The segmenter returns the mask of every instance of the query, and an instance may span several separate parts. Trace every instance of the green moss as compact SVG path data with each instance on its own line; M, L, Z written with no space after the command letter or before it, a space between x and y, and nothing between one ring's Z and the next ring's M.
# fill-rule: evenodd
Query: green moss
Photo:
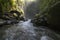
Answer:
M43 13L44 11L48 11L50 7L54 4L60 0L40 0L40 13Z
M1 17L2 16L3 17L4 17L4 13L8 13L6 14L10 15L8 12L15 10L19 12L24 16L24 12L22 8L24 3L20 0L0 0L0 14L3 14L1 15L0 16ZM22 7L21 8L21 6L22 6ZM5 14L5 16L6 16L6 15Z
M48 22L49 24L52 24L52 25L60 25L60 18L59 18L60 17L59 10L60 10L60 8L59 8L60 6L59 6L60 4L58 4L59 3L59 0L51 0L49 3L46 2L47 4L46 4L46 9L43 7L43 11L42 12L44 12L45 11L46 13L45 14L47 14L46 16L47 16ZM58 5L58 6L55 6L55 5ZM45 4L44 5L45 5ZM47 4L48 4L48 5ZM46 9L47 9L47 10ZM45 10L46 10L46 11Z
M47 18L47 22L50 24L55 25L60 25L60 5L59 7L60 3L60 0L41 0L39 1L40 5L40 12L41 13L37 14L41 16L41 14L44 15L46 15ZM55 5L56 5L56 6L55 7ZM58 7L57 8L57 6L58 6Z
M11 10L17 10L18 9L17 5L18 7L18 2L17 1L19 0L13 1L15 0L0 0L0 10L2 10L2 13L6 12L7 10L7 12Z

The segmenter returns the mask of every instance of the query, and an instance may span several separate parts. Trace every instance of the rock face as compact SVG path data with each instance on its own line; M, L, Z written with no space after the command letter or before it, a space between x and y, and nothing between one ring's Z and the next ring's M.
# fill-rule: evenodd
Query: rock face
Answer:
M56 4L48 11L48 17L47 15L48 19L48 23L56 26L60 26L60 2ZM50 17L49 18L49 16L50 16Z
M47 23L49 24L48 27L53 29L56 30L60 30L60 0L40 0L40 11L39 15L42 16L40 15L45 15L47 19ZM38 24L40 22L39 20ZM40 18L39 17L39 19L40 19Z
M52 26L51 28L56 30L60 30L60 2L57 3L53 5L55 6L52 6L48 12L47 19L48 19L48 23Z

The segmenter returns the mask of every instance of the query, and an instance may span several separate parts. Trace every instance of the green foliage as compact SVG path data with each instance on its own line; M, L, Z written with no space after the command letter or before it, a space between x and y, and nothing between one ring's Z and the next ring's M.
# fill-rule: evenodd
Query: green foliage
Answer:
M2 9L1 8L2 12L9 11L11 6L12 6L12 4L11 0L0 0L0 4Z
M60 18L60 14L56 11L58 11L60 10L59 8L55 7L54 6L58 4L59 2L60 4L60 0L40 0L40 14L44 14L42 15L46 14L48 21L49 24L58 25L60 25L59 21L60 22L59 16ZM58 7L60 7L59 4ZM58 10L58 9L59 9L59 10Z
M20 8L18 8L18 0L0 0L0 10L2 10L2 12L6 12L7 10L7 12L11 10L15 10ZM22 2L19 3L20 4L21 3L22 6Z
M47 22L50 24L56 25L60 25L60 7L59 9L60 5L60 0L39 0L40 8L40 13L37 15L35 15L39 18L41 15L45 15L47 18ZM58 6L55 6L56 5Z
M7 15L4 16L4 13L9 12L15 10L19 12L23 15L24 15L24 10L23 12L22 8L24 4L24 2L20 0L0 0L0 14L3 14L1 15L0 16L4 17ZM11 15L9 13L6 14Z
M55 3L59 1L60 0L40 0L40 13L47 12L51 6L55 4Z

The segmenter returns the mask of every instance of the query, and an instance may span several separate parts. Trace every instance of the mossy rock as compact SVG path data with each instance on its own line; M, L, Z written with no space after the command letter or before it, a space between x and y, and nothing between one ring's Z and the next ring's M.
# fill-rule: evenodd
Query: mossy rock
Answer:
M1 13L0 17L7 16L7 17L9 16L5 15L5 13L11 16L12 15L14 14L10 13L12 14L8 14L12 11L16 11L20 13L18 16L18 13L15 12L16 14L15 13L13 17L19 16L23 16L24 18L24 12L22 6L23 8L24 4L21 0L0 0L0 15Z

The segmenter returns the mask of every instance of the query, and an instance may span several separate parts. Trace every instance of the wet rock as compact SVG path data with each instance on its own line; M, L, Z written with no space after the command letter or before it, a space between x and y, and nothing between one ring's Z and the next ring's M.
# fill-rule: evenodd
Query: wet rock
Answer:
M1 21L0 19L0 27L7 25L12 25L18 23L18 21L14 20L3 20Z
M35 25L40 26L47 26L47 21L46 16L45 18L42 14L42 16L38 16L34 18L31 22Z
M1 27L7 25L12 25L20 23L18 22L20 21L24 21L26 20L18 20L15 19L11 20L3 20L1 21L0 19L0 25Z

